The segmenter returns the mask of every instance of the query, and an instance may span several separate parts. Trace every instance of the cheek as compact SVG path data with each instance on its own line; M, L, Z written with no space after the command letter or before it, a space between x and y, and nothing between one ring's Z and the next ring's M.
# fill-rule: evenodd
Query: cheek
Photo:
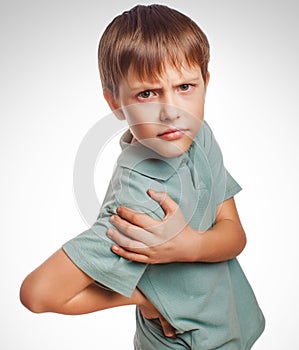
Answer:
M205 102L205 98L203 94L200 94L196 100L196 102L194 101L193 105L195 108L194 107L195 113L195 114L200 116L201 115L202 115L204 108Z
M131 131L137 140L153 139L156 135L157 134L155 130L155 125L153 125L149 123L145 123L137 125L137 124L130 126Z
M157 131L160 125L159 118L159 109L157 105L153 103L142 103L126 106L124 111L125 117L130 128L136 139L140 140L145 139L149 139L155 137L158 131Z
M193 113L193 116L194 114L195 118L193 118L195 123L202 122L204 118L204 100L205 99L201 100L199 104L197 104L197 109L196 107Z
M133 126L146 123L157 123L159 120L159 106L153 103L137 103L139 104L135 104L127 106L126 106L124 110L125 116L127 121L130 126Z
M192 118L196 120L204 118L203 117L205 99L203 94L196 94L189 98L191 99L186 99L181 107L187 117L192 119Z
M144 131L141 125L135 124L134 123L130 125L130 128L132 133L138 141L139 140L144 139L146 136Z

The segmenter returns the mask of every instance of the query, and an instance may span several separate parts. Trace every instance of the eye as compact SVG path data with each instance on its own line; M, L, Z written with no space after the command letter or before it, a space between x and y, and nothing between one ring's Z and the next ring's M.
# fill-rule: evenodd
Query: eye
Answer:
M190 84L181 84L179 87L180 90L183 91L189 91L191 89L192 85Z
M139 97L143 99L147 99L151 97L153 93L153 92L149 90L146 90L141 92L138 94L138 98Z

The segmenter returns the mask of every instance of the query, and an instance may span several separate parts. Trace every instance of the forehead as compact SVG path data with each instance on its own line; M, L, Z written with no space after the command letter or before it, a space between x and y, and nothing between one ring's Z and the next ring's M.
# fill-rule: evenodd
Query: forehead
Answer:
M201 68L197 65L189 66L186 62L178 66L176 66L166 63L161 71L148 75L143 76L132 67L128 71L127 75L123 79L127 85L131 86L149 84L154 84L164 82L169 82L176 83L187 82L194 79L202 79Z

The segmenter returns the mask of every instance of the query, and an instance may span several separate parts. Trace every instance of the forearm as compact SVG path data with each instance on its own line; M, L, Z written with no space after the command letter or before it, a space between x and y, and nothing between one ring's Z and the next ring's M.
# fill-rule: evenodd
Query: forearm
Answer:
M213 263L228 260L235 257L241 253L246 244L246 235L240 223L229 219L224 219L215 224L211 229L204 232L205 233L198 232L194 233L197 235L193 248L193 261L208 262Z
M26 277L22 284L20 292L20 298L23 305L33 312L37 313L48 312L53 312L63 314L83 314L123 305L135 304L140 305L144 298L140 291L136 289L131 297L127 298L106 288L95 285L93 280L75 265L68 257L62 249L59 250Z
M58 312L63 314L76 315L89 313L102 310L116 307L120 306L131 305L140 305L144 301L144 297L138 289L135 289L131 297L126 297L122 295L103 287L99 286L95 284L92 284L86 288L63 305L61 305L58 311L53 310L54 312Z
M114 218L113 225L119 230L112 230L107 234L118 245L113 245L112 250L118 255L130 260L148 264L158 264L176 262L211 262L209 263L224 261L236 257L244 249L246 242L246 237L243 229L241 223L233 197L230 198L219 204L216 209L216 219L213 227L205 232L195 230L186 223L182 213L177 204L166 195L162 193L155 193L151 191L151 196L163 206L163 209L166 214L162 221L153 220L146 215L137 213L127 208L123 207L118 211L119 217ZM165 200L159 198L160 195L166 198ZM179 233L178 230L181 226L183 228Z
M149 302L143 294L136 288L131 297L128 298L124 296L95 284L92 284L64 305L64 309L62 313L69 314L83 314L115 307L129 305L138 305L144 317L150 319L159 318L165 336L170 337L175 336L175 330L153 305Z

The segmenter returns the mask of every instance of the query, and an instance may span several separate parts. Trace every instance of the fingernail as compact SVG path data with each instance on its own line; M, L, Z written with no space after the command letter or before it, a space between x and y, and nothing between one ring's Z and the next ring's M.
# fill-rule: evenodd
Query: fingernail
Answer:
M158 193L152 189L149 189L148 192L151 196L151 194L154 195Z
M119 247L114 245L112 247L113 251L119 251Z
M112 232L113 231L109 228L107 231L107 235L110 239L111 238Z
M150 192L151 190L151 196L155 198L153 199L160 201L164 199L164 195L163 192L158 192L151 189Z

